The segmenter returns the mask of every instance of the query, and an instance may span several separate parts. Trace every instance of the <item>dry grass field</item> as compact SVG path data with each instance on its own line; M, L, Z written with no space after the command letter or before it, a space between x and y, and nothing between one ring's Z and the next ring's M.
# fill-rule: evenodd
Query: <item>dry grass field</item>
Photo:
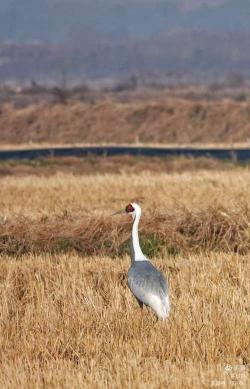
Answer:
M94 175L118 173L123 174L137 174L141 172L149 171L152 173L160 173L164 172L173 173L182 173L187 171L208 170L218 170L223 171L232 169L232 167L239 167L232 161L225 162L205 157L196 158L186 157L169 157L163 158L151 157L115 156L105 157L89 156L84 158L72 157L63 157L57 158L53 157L47 158L40 158L33 160L12 160L0 161L0 177L7 176L26 176L30 175L41 176L52 176L59 172L70 173L76 175Z
M2 104L0 108L0 127L1 135L0 144L49 143L61 144L78 143L87 143L91 144L106 143L120 144L125 143L175 143L180 144L187 143L191 144L204 143L248 143L250 136L250 128L249 124L250 112L250 100L242 101L233 101L229 99L210 100L202 99L198 101L181 98L173 98L172 95L153 97L149 100L145 101L141 98L137 100L121 102L114 98L104 98L95 102L83 102L69 101L67 105L42 103L17 108L10 104Z
M249 372L250 362L250 338L249 334L250 300L249 266L250 256L250 172L247 167L232 167L212 169L182 169L168 173L140 168L135 172L128 166L118 171L82 174L66 171L34 175L29 171L1 175L0 183L0 387L11 388L248 388L250 384ZM126 284L126 274L130 260L126 250L126 241L129 237L131 220L126 216L110 217L111 213L123 207L134 199L142 205L141 239L144 250L164 273L169 283L172 310L168 322L157 321L149 310L140 311Z

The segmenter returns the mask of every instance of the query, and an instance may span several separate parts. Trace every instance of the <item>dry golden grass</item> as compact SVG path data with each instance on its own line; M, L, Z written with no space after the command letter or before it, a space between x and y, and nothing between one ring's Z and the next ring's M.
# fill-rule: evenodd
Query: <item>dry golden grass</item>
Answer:
M247 276L248 256L206 254L172 258L166 255L164 259L155 261L169 279L172 308L170 319L166 322L157 322L152 314L146 310L141 314L126 285L126 271L129 265L128 257L111 259L100 256L83 259L72 254L56 256L25 256L18 262L6 256L1 258L0 321L0 355L1 359L0 382L2 387L65 387L72 388L83 387L178 388L187 387L191 388L212 387L215 381L223 382L225 387L237 386L247 388L249 381L247 366L249 362L249 285ZM234 371L227 373L224 368L228 364L232 364Z
M62 215L67 212L74 217L81 215L106 216L125 205L132 200L138 200L142 204L145 215L152 215L155 211L162 213L183 206L190 210L200 209L211 205L224 207L229 210L235 210L241 203L249 204L250 196L250 171L248 167L224 171L195 171L169 174L165 173L154 174L148 171L137 174L127 174L126 168L118 174L101 174L77 176L70 174L57 174L51 177L35 177L31 175L23 177L7 176L1 178L0 195L0 207L2 216L26 215L34 217L38 215L49 216L53 214Z
M248 169L239 168L231 171L219 172L192 171L179 174L157 174L145 172L136 175L127 173L117 174L78 176L59 174L49 177L6 177L1 180L0 252L17 255L29 252L51 252L66 251L74 249L84 255L93 255L101 251L103 255L116 255L124 252L124 243L129 235L128 218L114 219L110 217L111 213L133 200L138 200L143 206L144 215L141 226L143 247L148 254L157 255L167 248L169 252L173 254L204 250L220 250L246 253L250 251L250 211L249 207L250 175Z
M48 177L31 175L1 177L0 184L0 387L9 388L62 388L174 388L249 387L250 341L249 333L250 297L249 269L250 251L250 214L249 210L250 190L250 172L246 167L223 171L193 171L173 174L144 172L129 175L125 169L119 174L99 174L82 176L63 173ZM141 230L145 246L153 261L165 274L169 282L172 311L168 322L157 322L152 313L146 309L141 313L126 284L126 272L129 266L129 257L123 252L118 256L119 247L129 235L130 221L121 217L113 219L108 215L136 198L144 206ZM70 238L75 245L66 245L61 239ZM175 244L179 251L169 249L168 243ZM162 239L163 243L158 252L158 242ZM61 244L56 251L53 242Z

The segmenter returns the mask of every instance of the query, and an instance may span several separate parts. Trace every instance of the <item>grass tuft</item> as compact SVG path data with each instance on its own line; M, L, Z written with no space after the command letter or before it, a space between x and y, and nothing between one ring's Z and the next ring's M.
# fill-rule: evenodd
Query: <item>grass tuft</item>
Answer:
M250 209L244 204L244 210L240 208L231 212L221 207L210 207L203 209L199 209L191 213L188 209L182 208L168 214L160 215L155 214L153 218L143 217L141 229L140 240L144 253L149 256L158 256L167 251L174 256L179 253L196 252L213 250L246 254L250 251ZM87 217L75 219L66 212L63 218L47 217L46 221L40 218L13 218L0 225L0 253L12 255L30 253L57 252L67 252L75 250L82 255L94 255L100 251L105 255L114 256L128 252L126 247L130 234L130 223L121 224L108 218Z

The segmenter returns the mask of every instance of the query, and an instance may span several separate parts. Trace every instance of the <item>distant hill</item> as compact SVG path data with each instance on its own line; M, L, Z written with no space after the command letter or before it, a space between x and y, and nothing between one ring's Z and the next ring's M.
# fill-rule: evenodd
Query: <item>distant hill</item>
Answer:
M167 80L175 78L177 82L186 80L208 82L227 77L231 74L242 74L246 79L250 79L250 52L249 48L250 32L222 33L195 30L193 31L180 30L175 32L164 34L142 41L129 41L122 43L111 43L101 35L99 41L93 41L89 38L80 42L71 42L63 45L44 43L17 44L11 43L2 45L0 49L0 79L5 80L30 81L35 80L42 83L51 81L62 84L64 82L77 82L88 79L129 77L134 74L142 80L158 78L161 85Z
M233 72L250 74L250 52L249 47L250 25L250 0L244 0L41 0L0 0L0 78L20 80L37 79L57 79L59 74L67 73L73 78L120 77L135 73L161 72L165 73L174 72L215 75Z

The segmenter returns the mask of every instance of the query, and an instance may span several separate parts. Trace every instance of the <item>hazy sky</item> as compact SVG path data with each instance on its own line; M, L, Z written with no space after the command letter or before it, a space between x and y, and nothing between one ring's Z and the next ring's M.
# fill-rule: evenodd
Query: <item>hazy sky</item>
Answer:
M65 39L83 36L86 32L96 34L108 34L111 40L128 38L137 39L142 39L179 29L232 30L250 29L250 0L21 0L0 0L0 41L9 40L23 41L32 40L65 41Z

